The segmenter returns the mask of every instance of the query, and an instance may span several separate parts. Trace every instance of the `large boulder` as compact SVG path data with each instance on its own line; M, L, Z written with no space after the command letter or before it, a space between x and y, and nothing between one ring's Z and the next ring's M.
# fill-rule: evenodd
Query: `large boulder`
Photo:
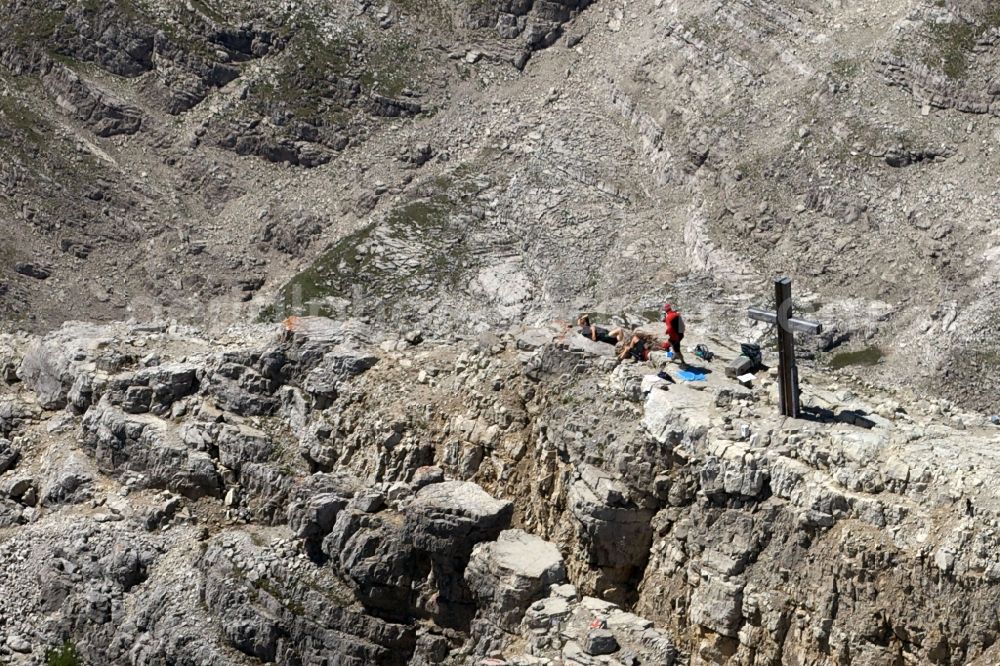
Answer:
M510 524L514 506L508 501L495 499L475 483L459 481L449 481L424 487L416 495L413 502L406 508L406 530L414 546L432 554L460 557L467 560L475 544L482 541L493 541Z
M41 418L41 411L38 405L32 402L26 402L13 396L0 396L0 435L6 436L25 427L31 423Z
M294 482L291 471L285 466L267 462L246 461L240 464L239 477L243 498L242 503L248 514L243 516L258 522L268 524L280 524L285 522L287 509Z
M511 631L518 626L528 606L534 601L546 595L551 585L566 581L566 571L561 554L554 544L518 529L502 531L497 541L477 544L465 572L465 579L479 607L479 615L500 628Z
M322 317L292 317L286 323L286 328L282 342L282 349L297 375L303 376L323 362L328 352L336 348L355 348L366 341L370 331L370 326L354 320L338 321Z
M94 475L93 471L94 463L78 450L72 450L59 457L50 455L43 461L40 485L40 492L42 504L47 506L77 503L91 499Z
M406 509L405 530L406 539L416 548L429 556L431 571L437 592L437 599L430 609L440 625L464 628L471 621L476 609L474 600L464 580L464 572L474 547L479 542L495 540L501 532L510 526L513 510L512 502L495 499L473 482L450 481L423 487Z
M388 512L372 514L359 509L349 508L339 513L332 531L323 541L323 550L330 558L332 567L352 588L365 606L383 616L399 621L410 621L417 613L417 591L428 572L427 558L418 558L415 550L404 534L399 514Z
M136 384L152 389L152 400L154 413L158 405L162 409L169 407L172 403L196 392L199 386L198 375L199 371L198 367L190 363L169 363L140 370L135 376Z
M475 612L475 602L462 576L476 543L494 540L510 523L513 508L510 502L496 500L474 483L452 481L429 485L421 489L401 513L382 509L366 495L360 495L338 515L334 527L323 543L323 551L330 557L334 568L348 581L365 604L383 616L399 620L428 615L443 626L466 627Z
M280 373L280 363L268 363L260 356L249 354L224 354L213 371L205 376L205 389L208 394L214 397L216 405L221 409L243 416L267 416L272 415L280 408L281 400L273 395L282 384L283 379Z
M25 352L16 374L26 387L36 394L39 406L46 410L57 410L66 406L68 394L81 370L91 367L93 358L109 339L106 329L97 326L78 324L71 324L64 327L31 344Z
M336 397L339 384L348 378L359 375L373 367L380 360L373 354L345 345L337 345L334 349L324 354L321 362L307 374L303 383L304 390L313 396L318 408L326 408Z

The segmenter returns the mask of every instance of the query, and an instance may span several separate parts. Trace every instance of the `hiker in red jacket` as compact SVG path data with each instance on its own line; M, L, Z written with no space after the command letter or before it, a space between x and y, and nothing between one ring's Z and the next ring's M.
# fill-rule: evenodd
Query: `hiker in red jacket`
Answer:
M681 342L683 340L685 327L684 322L679 312L673 310L672 305L668 303L664 307L667 341L663 346L664 349L671 348L678 362L682 365L687 365L683 356Z

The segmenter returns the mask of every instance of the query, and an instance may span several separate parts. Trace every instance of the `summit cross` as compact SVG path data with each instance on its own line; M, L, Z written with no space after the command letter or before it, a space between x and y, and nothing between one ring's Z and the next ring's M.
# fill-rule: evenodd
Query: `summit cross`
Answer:
M794 332L801 332L815 335L823 332L821 323L793 317L793 307L791 293L792 280L787 277L775 278L775 311L759 308L749 308L747 314L751 320L760 321L777 325L779 358L778 369L779 401L782 415L793 418L799 418L800 413L798 375L795 359L794 342Z

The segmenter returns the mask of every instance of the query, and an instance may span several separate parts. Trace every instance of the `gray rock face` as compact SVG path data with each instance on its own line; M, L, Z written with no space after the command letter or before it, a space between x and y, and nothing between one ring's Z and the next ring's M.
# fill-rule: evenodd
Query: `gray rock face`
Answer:
M97 136L104 137L134 134L140 130L144 118L141 110L115 97L110 93L83 79L71 69L60 64L52 64L48 72L42 78L43 84L48 92L58 99L63 110L76 119L89 125Z
M744 447L736 445L727 450L723 458L710 457L699 470L701 487L708 497L721 500L731 497L742 498L762 498L770 489L768 484L770 477L765 461L759 461Z
M692 621L721 635L735 638L742 619L742 586L737 583L729 582L715 578L703 579L701 585L692 593L691 606L691 615Z
M238 474L245 463L260 463L267 462L274 454L275 446L270 437L264 433L246 426L222 426L216 438L216 443L219 461L224 465Z
M283 558L253 545L247 536L236 534L211 543L199 563L203 576L201 595L210 612L219 619L227 641L242 653L266 661L282 664L331 662L357 664L401 665L406 664L415 647L415 633L412 627L391 624L365 614L352 603L350 592L339 581L320 570L311 573L305 578Z
M248 663L432 664L503 659L511 663L568 662L675 663L679 645L708 659L820 660L835 653L881 664L888 634L928 632L926 618L912 609L912 598L942 623L937 635L958 655L960 642L997 604L990 581L1000 580L995 539L988 526L995 512L989 453L995 425L956 413L952 428L886 403L869 409L846 393L810 386L806 398L877 416L873 430L853 429L833 419L790 423L767 416L768 388L733 389L718 372L704 390L679 384L651 391L640 406L610 388L617 371L598 359L547 344L532 352L539 372L527 379L512 338L484 334L473 349L425 340L382 345L378 370L346 375L322 411L300 385L344 347L368 349L325 321L309 341L253 337L216 355L191 350L159 326L146 333L112 327L72 338L110 341L65 354L67 371L48 372L72 409L46 415L35 403L35 391L14 383L0 401L12 438L0 440L5 469L0 475L0 580L27 594L0 597L0 614L38 653L59 636L72 636L93 663L209 666ZM330 471L309 473L311 462L288 454L326 447ZM907 651L932 663L941 650L909 640ZM277 403L273 414L238 414L259 399ZM894 620L871 628L876 607ZM171 361L172 345L180 345L185 363ZM232 403L219 399L222 384L237 397ZM148 410L132 415L124 407L135 402ZM871 566L887 573L872 582Z
M83 419L83 445L94 457L102 471L121 477L130 473L137 474L143 486L166 488L190 497L219 496L221 491L219 475L211 458L206 454L188 449L163 421L148 415L128 415L115 407L106 406L92 408Z
M0 435L10 436L13 432L18 431L35 422L41 417L41 411L37 404L25 402L10 396L0 397Z
M358 491L360 486L356 479L346 474L329 474L317 473L307 478L305 482L294 490L287 511L288 524L297 537L318 546L332 530L339 514Z
M17 464L20 458L20 452L8 439L0 438L0 475L14 468Z
M136 373L135 380L138 385L149 387L153 393L153 402L166 407L181 399L194 393L198 387L198 366L188 363L171 363L144 369Z
M331 558L333 566L346 578L364 603L383 616L399 620L427 614L445 626L463 626L469 622L475 609L471 595L462 577L475 543L494 539L509 525L512 509L511 503L493 499L475 484L463 482L445 482L427 486L420 490L401 513L383 510L371 513L361 508L349 507L341 511L331 532L323 542L323 550Z
M569 490L567 499L581 543L585 549L588 563L600 572L600 584L607 593L630 579L637 569L644 565L652 538L650 523L652 511L636 505L628 496L627 488L608 474L594 468L586 468L582 479L573 483Z
M557 2L548 1L522 0L515 2L493 0L470 7L466 20L471 27L484 28L494 28L498 37L507 40L521 40L527 49L540 49L555 43L562 34L562 25L571 19L578 12L590 4L590 0L561 0Z
M985 174L997 171L993 120L1000 111L996 30L983 2L850 3L844 2L605 2L570 25L585 2L572 0L318 1L9 0L0 25L0 181L5 196L0 301L5 328L44 327L80 315L116 320L153 312L213 329L230 323L192 305L242 303L241 321L217 341L181 325L107 328L98 350L55 336L40 354L27 334L3 337L15 352L0 355L0 433L14 441L20 460L0 445L0 537L3 637L23 636L37 662L63 634L92 644L83 661L114 664L375 663L391 653L457 663L530 644L523 661L589 662L589 628L599 614L620 647L615 662L665 663L670 635L697 661L720 663L995 663L998 563L995 444L969 415L900 395L840 423L774 421L768 383L698 403L693 386L672 385L645 400L638 365L611 376L610 349L571 339L556 354L551 330L510 338L507 327L552 320L578 309L644 309L671 291L690 314L692 342L718 340L719 359L732 357L731 336L744 337L743 303L777 265L797 273L797 287L822 290L819 320L859 301L845 328L862 345L901 340L886 362L952 381L907 359L938 342L943 365L966 368L980 404L996 403L997 195ZM315 275L318 307L371 312L365 335L393 341L355 340L329 321L306 341L280 340L281 327L248 320L297 259L313 258L328 240L339 292L324 299L327 275ZM498 564L509 523L557 544L580 594L535 598L536 572ZM127 589L113 568L91 577L78 568L144 529L157 558L150 580ZM254 547L224 549L217 563L240 557L239 571L212 574L211 611L190 598L200 543L244 531ZM841 393L869 394L861 367L828 377L802 360L803 384L835 383L830 410L863 409ZM509 521L460 494L428 507L425 488L445 484L446 473L513 505ZM17 571L51 559L65 568L42 599ZM552 43L565 28L573 37L519 77L504 61L526 66L525 50ZM582 595L622 599L661 627L647 626ZM928 116L915 118L872 70L911 93ZM219 153L215 146L277 162L325 168L310 174ZM452 190L476 185L468 200L439 203L437 182ZM383 616L360 644L344 637L371 616ZM947 356L950 337L964 336L977 353ZM175 488L199 500L163 499L147 486ZM481 647L491 622L513 641ZM895 35L931 38L936 48L922 52ZM399 288L400 301L381 311L384 284ZM108 539L73 531L79 524L107 526ZM877 441L839 435L869 423ZM706 394L728 384L717 363ZM419 122L366 121L425 112ZM950 78L934 70L937 62L968 71ZM407 631L420 624L420 647L409 650ZM294 538L274 555L259 543ZM524 602L535 627L514 620ZM57 542L81 556L54 556ZM394 158L408 145L405 173ZM312 597L342 587L343 598Z
M287 469L274 464L248 461L240 464L239 480L245 499L241 502L246 509L245 517L266 524L282 524L286 519L288 502L294 486L294 479Z
M124 412L131 414L141 414L149 412L153 396L153 390L145 386L131 386L126 389L121 405Z
M253 359L245 357L222 358L222 362L206 379L206 389L214 398L220 408L242 416L266 416L275 413L281 404L274 394L281 382L273 377L262 374L253 366Z
M532 604L526 612L522 625L522 634L527 636L526 655L511 658L512 663L533 658L560 660L569 663L593 664L604 663L603 655L613 655L611 663L634 664L662 664L669 666L678 663L679 651L668 633L654 627L651 621L621 609L614 604L591 597L580 597L573 585L558 585L553 587L550 595Z
M336 399L338 385L351 377L359 375L373 367L378 361L378 357L371 353L352 348L345 345L339 345L332 350L326 353L318 365L310 370L305 377L303 384L303 389L315 398L317 409L322 409L329 405L332 400Z
M376 355L370 352L343 345L339 345L324 355L320 364L310 372L310 376L317 371L321 374L326 374L343 378L360 375L375 366L379 359Z
M18 377L28 388L34 391L42 408L52 410L62 408L66 403L66 396L73 380L70 375L71 367L71 360L58 350L57 345L40 342L32 346L26 353L18 369Z
M16 474L12 475L5 475L0 483L0 495L3 495L12 500L25 504L29 504L25 499L30 492L34 496L36 492L34 479L30 476Z
M529 605L547 594L551 586L566 581L566 572L562 557L555 545L516 529L502 532L497 541L481 543L475 547L464 576L478 609L470 630L474 642L473 653L483 655L505 649L514 637Z
M416 558L416 551L405 537L402 525L402 517L394 513L371 514L351 509L340 512L331 532L323 541L323 551L330 557L332 566L352 587L360 600L369 608L390 618L404 621L418 612L420 604L417 591L428 573L427 561Z
M7 638L7 646L13 651L18 653L27 654L32 652L32 646L30 642L21 637L16 635L12 635Z

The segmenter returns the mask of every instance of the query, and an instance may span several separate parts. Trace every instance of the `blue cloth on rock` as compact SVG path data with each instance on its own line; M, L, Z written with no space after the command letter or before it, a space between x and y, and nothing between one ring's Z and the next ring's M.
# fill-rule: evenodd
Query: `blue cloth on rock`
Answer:
M702 373L695 372L686 370L678 370L676 373L679 378L684 381L694 382L695 381L706 381L706 375Z

